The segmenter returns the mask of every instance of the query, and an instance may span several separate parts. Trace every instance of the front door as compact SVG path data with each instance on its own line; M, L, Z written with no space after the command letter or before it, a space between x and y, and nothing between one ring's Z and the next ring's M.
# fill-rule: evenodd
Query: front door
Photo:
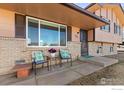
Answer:
M80 31L80 36L81 48L81 56L89 55L88 54L88 44L87 35L87 31L81 30Z

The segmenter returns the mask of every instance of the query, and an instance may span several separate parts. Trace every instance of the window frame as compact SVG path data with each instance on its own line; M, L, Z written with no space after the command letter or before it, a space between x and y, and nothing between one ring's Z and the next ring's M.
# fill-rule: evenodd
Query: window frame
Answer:
M109 26L109 30L106 30L105 27L107 25L99 27L101 28L99 29L106 32L110 32L110 24L108 25ZM103 28L105 29L102 29Z
M28 16L26 16L26 47L33 47L31 48L36 47L36 48L47 47L67 47L67 25L57 23L49 21L42 19L32 17ZM58 46L40 46L40 25L42 21L47 21L45 22L52 23L58 25L58 42L59 40L58 44L59 44ZM38 22L38 32L39 36L38 41L39 39L38 43L38 46L32 46L34 45L30 46L28 44L28 19L37 20ZM60 26L65 26L66 30L65 32L66 34L66 45L64 46L60 46L60 31Z
M118 34L120 37L121 33L121 26L115 23L114 24L114 34ZM119 31L118 32L118 30L119 30Z
M106 30L105 27L106 26L108 25L101 26L100 29L101 30L106 32L110 32L111 28L111 26L110 28L111 24L108 24L109 28L109 30ZM103 17L105 16L100 16L100 17L109 22L110 22L110 19ZM100 14L101 14L101 13L100 12ZM105 29L102 29L103 28Z
M103 46L101 45L102 46L97 46L97 52L96 50L97 54L102 54L103 52Z
M110 46L110 53L113 53L114 51L114 46Z

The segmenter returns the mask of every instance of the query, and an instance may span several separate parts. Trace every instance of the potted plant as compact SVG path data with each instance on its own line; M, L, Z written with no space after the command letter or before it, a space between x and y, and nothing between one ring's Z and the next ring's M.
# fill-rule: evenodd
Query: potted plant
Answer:
M55 57L55 53L57 52L56 49L52 48L47 51L51 54L51 57Z

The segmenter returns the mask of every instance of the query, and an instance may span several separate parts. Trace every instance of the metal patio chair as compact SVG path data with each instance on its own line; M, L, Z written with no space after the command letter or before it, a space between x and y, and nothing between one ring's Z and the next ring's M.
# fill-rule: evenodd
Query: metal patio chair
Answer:
M72 58L71 54L68 49L60 49L59 53L60 57L60 67L62 67L62 60L67 60L68 63L70 59L70 63L72 67Z
M43 51L35 51L33 52L32 53L32 68L35 72L35 76L37 73L37 65L42 65L42 69L43 68L45 63L47 64L48 72L49 70L49 61L47 57L47 56L44 55Z

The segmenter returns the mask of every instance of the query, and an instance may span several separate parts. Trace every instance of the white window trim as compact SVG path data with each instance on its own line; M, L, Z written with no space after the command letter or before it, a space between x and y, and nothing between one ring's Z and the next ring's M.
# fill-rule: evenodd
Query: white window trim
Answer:
M40 25L41 21L39 19L38 22L38 33L39 35L38 36L39 38L38 41L39 39L38 46L40 46Z
M26 47L37 48L41 48L42 47L42 48L44 47L48 48L49 47L67 47L67 26L62 24L52 22L40 19L32 17L26 16ZM55 24L59 26L58 29L59 29L58 32L59 30L58 36L59 40L58 44L59 42L59 46L44 46L40 46L40 22L43 21L44 21ZM28 43L28 19L33 19L38 21L38 30L39 38L38 41L39 39L38 46L29 46ZM66 46L60 46L60 26L65 26L66 28Z
M110 33L111 31L111 23L109 26L110 29L109 30L103 29L99 29L105 32ZM105 24L104 28L106 26Z

